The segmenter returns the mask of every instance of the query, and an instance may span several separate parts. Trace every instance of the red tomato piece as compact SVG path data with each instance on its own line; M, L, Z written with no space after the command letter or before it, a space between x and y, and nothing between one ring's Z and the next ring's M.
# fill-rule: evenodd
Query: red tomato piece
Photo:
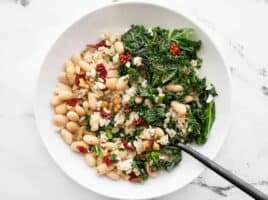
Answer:
M107 75L107 71L104 65L102 64L97 64L96 66L96 70L101 78L104 79L105 82Z
M125 141L122 141L123 145L125 148L126 149L130 151L135 151L135 147L134 147L130 144L129 143L127 140L123 140Z
M112 114L113 113L108 113L104 111L101 111L100 113L101 117L111 119L113 117Z
M78 85L79 85L80 81L80 79L84 79L85 81L86 75L87 74L83 73L81 74L77 74L75 77L75 84Z
M88 153L88 149L83 146L77 146L78 151L83 154Z
M109 155L107 155L103 157L103 162L108 166L112 165L112 161L110 160Z
M68 100L66 100L66 102L69 106L73 106L73 107L79 102L79 98L72 98Z
M98 49L100 47L108 47L108 46L104 40L100 41L99 43L95 44L87 44L86 46L89 48L93 48Z
M121 54L119 55L119 59L122 63L126 63L132 59L132 56L128 54Z
M181 52L179 47L175 42L171 42L170 44L170 48L169 49L170 53L174 56L181 54L179 53Z

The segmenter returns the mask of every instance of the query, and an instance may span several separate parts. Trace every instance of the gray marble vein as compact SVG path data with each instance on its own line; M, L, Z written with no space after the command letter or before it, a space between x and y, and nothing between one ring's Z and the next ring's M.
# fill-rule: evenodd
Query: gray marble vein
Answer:
M264 95L268 95L268 87L266 86L262 86L262 88L261 88Z
M30 4L30 0L15 0L16 3L18 3L24 7L26 7Z
M229 39L228 43L231 48L235 51L236 51L237 54L243 58L244 58L244 55L245 57L243 50L244 52L244 46L241 44L237 42L230 40Z
M221 196L226 197L228 196L227 192L231 190L237 188L233 185L222 186L210 185L208 184L199 177L198 179L191 184L196 185L202 188L208 189L209 190ZM256 186L268 186L268 181L262 180L261 181L250 183L251 185Z
M268 71L267 67L263 67L259 69L259 74L264 77L267 77L268 75Z

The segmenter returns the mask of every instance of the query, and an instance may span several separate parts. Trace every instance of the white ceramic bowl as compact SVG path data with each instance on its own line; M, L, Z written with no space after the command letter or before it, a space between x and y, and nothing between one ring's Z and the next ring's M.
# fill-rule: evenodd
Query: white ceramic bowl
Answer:
M93 43L97 41L102 32L124 32L132 24L142 24L148 27L155 26L159 26L169 28L175 27L179 28L186 27L192 27L195 31L197 37L202 40L202 48L199 54L203 60L203 67L201 73L208 77L208 80L214 84L217 90L219 95L216 100L216 120L214 124L209 138L206 144L201 147L196 147L197 150L212 159L214 158L222 145L226 136L230 118L231 90L229 73L218 50L207 34L196 24L187 17L169 9L154 5L145 3L118 3L103 7L92 12L77 21L64 32L53 45L45 59L41 70L36 93L35 104L35 114L36 120L41 137L49 153L64 172L76 182L88 189L100 194L110 197L124 199L145 199L158 197L172 192L186 185L196 178L202 171L205 168L199 163L184 153L182 161L174 170L169 173L162 172L158 177L150 179L143 184L135 184L124 181L119 181L115 182L105 178L97 176L95 170L88 167L84 161L84 157L72 152L55 131L55 127L51 123L53 112L50 106L53 90L57 81L57 77L62 70L63 62L71 56L73 52L80 51L88 43Z

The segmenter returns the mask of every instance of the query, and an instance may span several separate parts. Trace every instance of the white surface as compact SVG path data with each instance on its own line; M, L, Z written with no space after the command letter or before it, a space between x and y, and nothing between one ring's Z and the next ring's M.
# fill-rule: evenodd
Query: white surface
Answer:
M0 71L1 75L0 82L1 97L0 102L0 121L1 125L0 156L1 169L0 174L0 191L1 199L39 199L43 200L50 199L80 200L89 199L107 199L84 189L69 179L56 165L50 157L42 144L35 125L32 106L34 90L40 65L45 53L60 33L76 19L83 15L96 6L110 1L100 0L96 1L72 0L33 0L25 7L11 0L0 0L0 52L1 64ZM228 137L216 160L221 164L259 188L268 194L268 144L267 128L268 100L268 62L267 58L268 32L267 22L268 18L268 0L240 0L232 1L221 0L215 1L211 0L195 1L191 0L185 1L179 0L175 1L159 0L155 1L186 12L193 16L213 37L222 49L228 65L231 69L234 89L234 99L233 104L234 110L232 124ZM229 199L233 200L250 198L207 169L201 176L183 189L160 199L185 199L198 200L203 199L214 200Z
M151 179L142 184L134 184L124 181L118 181L114 182L105 178L101 178L96 175L95 169L89 169L84 161L83 157L72 152L55 131L55 127L51 122L53 111L50 106L49 102L51 101L53 92L56 84L58 75L62 70L62 63L71 56L73 52L80 51L90 41L94 43L100 37L101 33L111 31L115 33L123 33L132 24L143 24L149 27L157 25L161 27L177 28L188 27L193 28L197 37L204 43L199 53L204 61L202 71L202 75L207 77L210 82L214 84L220 97L216 99L216 119L209 138L206 145L197 148L198 151L213 159L224 142L230 122L230 101L231 97L230 80L230 74L217 50L206 34L193 23L182 16L168 9L148 4L126 3L113 3L111 6L102 8L87 15L78 21L65 31L56 42L51 49L43 64L38 84L35 102L35 113L37 124L43 140L51 155L62 169L73 179L85 187L105 196L126 199L147 199L162 196L178 189L193 181L202 171L204 167L189 156L183 153L183 159L179 166L170 173L162 173L157 178ZM89 27L96 27L90 31ZM163 187L157 187L163 183ZM102 17L108 20L101 20ZM139 14L135 11L139 9Z

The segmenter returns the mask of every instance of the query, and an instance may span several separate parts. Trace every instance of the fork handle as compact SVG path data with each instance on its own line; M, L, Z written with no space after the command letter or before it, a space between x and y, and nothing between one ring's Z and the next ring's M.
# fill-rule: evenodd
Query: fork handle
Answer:
M268 196L259 190L240 178L234 174L227 170L221 166L204 155L198 152L189 146L181 143L176 144L175 146L180 148L198 160L206 166L215 172L246 193L250 196L257 200L268 200Z

